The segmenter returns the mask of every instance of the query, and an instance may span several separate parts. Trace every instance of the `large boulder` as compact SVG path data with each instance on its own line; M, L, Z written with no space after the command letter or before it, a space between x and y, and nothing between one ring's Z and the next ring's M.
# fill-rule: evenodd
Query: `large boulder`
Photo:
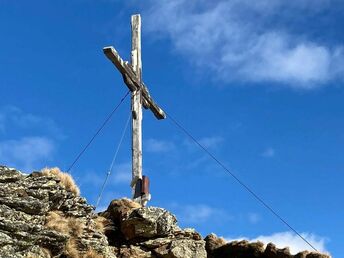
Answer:
M331 256L326 254L322 254L317 252L311 252L313 253L308 253L306 257L307 258L331 258Z
M124 235L127 240L138 238L153 238L167 236L173 232L178 229L176 217L166 210L161 208L153 207L142 207L132 211L129 217L121 222L121 231Z
M265 252L264 250L264 255L268 258L289 258L293 257L290 253L290 252L289 248L279 249L274 245L275 244L270 243L266 246Z
M206 258L207 254L205 248L205 242L199 233L192 229L182 229L178 227L176 217L165 209L154 207L142 207L133 201L126 199L119 199L111 202L108 208L105 212L99 214L111 220L115 226L111 234L107 234L110 244L115 245L117 257L122 258L132 257L133 258L151 258L155 257L170 258Z
M168 258L207 258L207 253L205 249L205 242L201 239L196 240L193 238L183 237L180 235L170 235L172 236L161 238L151 239L138 244L145 250L151 250L153 254L157 257Z
M105 212L101 212L100 215L112 221L117 225L120 225L123 220L127 219L133 210L143 207L139 204L129 199L125 198L120 198L122 199L116 199L112 201Z
M305 251L299 253L295 255L291 255L289 248L285 248L279 249L274 244L270 243L265 246L262 242L256 242L250 243L247 241L234 241L227 243L223 238L219 238L214 234L209 234L205 239L206 243L206 247L208 258L220 258L227 257L244 258L248 257L253 258L330 258L329 255L311 252Z
M157 256L153 254L152 253L151 251L147 250L143 250L140 246L130 245L128 246L123 246L119 248L118 249L117 253L117 257L122 258L156 258Z
M216 235L212 233L212 234L209 235L204 239L206 243L205 245L206 249L207 252L209 257L212 257L215 251L216 250L225 245L226 245L227 241L226 243L225 239L217 237Z
M263 257L262 255L264 252L264 244L260 242L256 242L250 243L248 241L244 240L245 241L234 241L226 244L214 250L212 258L213 257L229 257L244 258L248 257L253 258Z

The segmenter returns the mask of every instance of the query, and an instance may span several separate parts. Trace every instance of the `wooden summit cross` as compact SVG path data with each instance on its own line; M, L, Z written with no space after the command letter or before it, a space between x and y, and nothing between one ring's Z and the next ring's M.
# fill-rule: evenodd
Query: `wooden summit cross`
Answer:
M152 99L147 88L142 80L141 42L141 18L139 14L131 15L132 46L131 53L131 64L121 58L116 50L112 47L105 47L103 50L105 54L122 74L125 83L131 92L132 131L132 179L131 184L134 200L144 205L149 201L151 197L148 189L149 187L148 177L142 176L142 106L146 109L150 109L158 120L167 118L164 112Z

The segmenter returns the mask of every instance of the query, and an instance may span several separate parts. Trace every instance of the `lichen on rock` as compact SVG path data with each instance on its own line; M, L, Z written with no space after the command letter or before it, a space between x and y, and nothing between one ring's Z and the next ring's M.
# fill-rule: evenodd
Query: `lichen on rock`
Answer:
M55 168L32 173L28 175L11 168L0 166L0 257L9 258L151 258L293 258L329 258L328 255L304 251L296 255L291 255L288 248L279 249L273 244L265 245L259 242L251 243L247 241L234 241L229 243L213 234L208 235L205 239L193 229L182 229L178 226L176 217L167 210L156 207L144 207L130 200L125 198L112 201L106 211L96 214L93 208L83 197L79 196L79 191L70 175L66 174Z
M92 225L94 217L96 216L93 212L93 207L88 204L85 199L77 195L77 192L66 189L64 185L60 183L62 179L54 174L35 172L29 175L25 175L18 171L4 166L0 166L0 257L14 257L18 258L27 257L37 258L62 257L82 258L92 250L99 253L100 257L116 257L113 253L111 248L108 244L106 236L99 233ZM72 242L75 250L71 253Z

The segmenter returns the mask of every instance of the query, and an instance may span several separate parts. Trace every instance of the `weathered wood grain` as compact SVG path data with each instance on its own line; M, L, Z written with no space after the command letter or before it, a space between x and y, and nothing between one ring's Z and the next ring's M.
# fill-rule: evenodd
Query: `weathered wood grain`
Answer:
M150 109L157 119L165 119L166 116L163 110L155 103L142 79L141 41L141 18L139 14L131 16L131 29L132 37L131 60L131 64L130 64L122 59L117 51L111 46L103 48L104 53L111 62L112 62L122 75L124 81L131 92L132 131L132 179L131 184L134 200L144 205L150 200L151 196L148 189L148 184L145 185L146 189L142 195L142 190L139 184L143 179L142 170L142 106L146 109Z
M135 194L135 190L137 182L142 178L142 100L141 87L137 87L136 90L132 91L131 104L131 108L133 116L132 119L132 177L131 186L133 189L133 194ZM132 80L136 80L141 85L142 76L141 65L142 67L141 58L141 19L139 15L132 15L131 18L132 44L131 55L131 63L133 70L135 74L135 78L129 78Z
M146 86L143 82L140 84L134 71L130 64L122 60L117 51L111 46L103 48L103 51L108 58L116 67L120 71L124 78L124 82L131 91L135 91L137 89L141 87L142 89L142 95L144 99L143 103L145 107L150 109L156 117L158 119L165 119L166 116L163 110L155 103L150 94Z

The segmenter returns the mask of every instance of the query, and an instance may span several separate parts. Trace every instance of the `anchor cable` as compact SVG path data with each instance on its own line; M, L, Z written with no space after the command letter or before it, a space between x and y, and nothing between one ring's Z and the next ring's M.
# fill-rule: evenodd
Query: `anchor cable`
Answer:
M93 136L81 151L76 157L67 170L67 173L69 173L76 163L84 153L91 144L93 141L102 130L108 122L112 117L119 107L123 102L128 95L129 95L130 91L128 91L121 99L119 102L112 111L107 117L98 129Z
M204 151L220 166L227 172L243 187L257 200L265 207L275 216L290 229L315 251L318 252L318 250L304 237L295 229L284 219L271 207L260 197L247 185L232 172L217 158L203 145L187 130L169 114L165 112L167 116L175 125L177 127L182 131L199 147Z
M128 126L131 116L131 114L129 114L129 116L126 122L124 129L123 129L121 137L115 152L111 163L109 169L107 173L104 181L99 194L97 200L95 207L95 211L99 204L104 190L109 177L113 169L118 153L123 141L125 135L127 131Z

